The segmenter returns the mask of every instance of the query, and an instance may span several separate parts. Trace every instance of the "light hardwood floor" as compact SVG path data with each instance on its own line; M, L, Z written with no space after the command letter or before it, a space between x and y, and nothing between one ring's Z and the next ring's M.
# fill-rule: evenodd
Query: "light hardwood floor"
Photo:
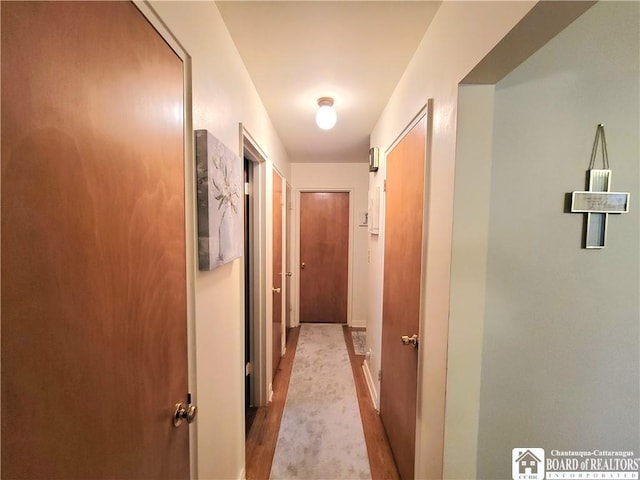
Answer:
M274 393L273 400L268 406L252 409L248 417L246 443L246 480L268 480L278 437L279 429L285 402L300 330L299 326L288 331L286 353L282 358L273 382ZM353 373L370 465L373 480L395 480L399 477L383 425L371 402L362 367L365 356L355 355L351 338L351 328L344 326L343 330L345 342L348 350Z

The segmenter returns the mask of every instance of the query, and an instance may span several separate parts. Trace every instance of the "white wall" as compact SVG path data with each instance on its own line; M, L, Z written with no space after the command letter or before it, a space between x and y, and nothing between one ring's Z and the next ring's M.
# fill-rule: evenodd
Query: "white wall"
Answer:
M191 473L202 479L229 479L242 478L245 464L244 443L244 348L243 258L209 272L197 272L195 280L195 372L191 371L191 378L196 377L197 388L194 399L199 408L197 422L193 425L197 430L197 472ZM290 171L287 155L280 142L223 22L214 2L167 2L160 1L150 3L162 20L190 56L192 75L193 129L207 129L231 149L240 153L239 122L243 124L267 155L269 160L264 172L267 177L271 175L271 161L287 177ZM196 245L195 232L190 232L189 241ZM270 219L270 210L264 216Z
M636 2L599 2L496 86L489 232L477 467L479 478L510 478L511 448L527 446L562 450L640 450L640 339L640 246L639 180L640 85L640 4ZM582 249L583 214L564 213L565 193L584 189L596 126L599 122L605 125L614 191L631 192L630 214L610 217L605 250ZM596 165L602 167L599 154Z
M430 98L434 99L431 159L429 208L425 216L425 225L428 232L426 263L426 280L423 286L424 304L420 334L422 341L419 353L419 381L416 478L443 478L443 457L442 440L444 436L445 387L447 363L447 343L449 308L449 288L453 207L454 167L456 140L456 116L458 83L509 31L533 6L536 2L443 2L403 76L371 134L371 145L386 150L405 127ZM375 379L380 363L380 327L382 319L381 297L372 293L370 297L367 342L372 351L370 368ZM382 292L380 272L383 250L383 234L369 242L373 281L377 283L369 286L371 292ZM372 179L372 186L382 183L385 167L383 160L380 171Z
M379 411L380 403L380 386L378 378L381 367L382 312L383 302L384 244L385 197L384 190L384 180L386 176L386 167L385 148L380 148L379 165L378 171L369 174L369 190L379 189L379 233L370 235L368 243L369 265L367 284L369 295L369 303L367 321L366 349L367 353L363 368L375 408ZM371 147L380 147L372 141Z
M306 190L351 190L350 202L351 222L350 239L349 286L348 323L354 327L366 325L368 300L366 276L368 272L367 265L367 227L359 226L361 214L367 212L368 194L368 163L291 163L291 183L293 191L293 207L291 228L293 237L292 242L292 270L294 274L292 285L292 302L294 306L292 320L296 326L299 322L299 223L299 192Z

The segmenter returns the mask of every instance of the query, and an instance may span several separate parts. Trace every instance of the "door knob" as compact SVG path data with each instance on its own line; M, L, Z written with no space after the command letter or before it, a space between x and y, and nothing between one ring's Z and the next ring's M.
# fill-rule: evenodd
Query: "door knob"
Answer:
M286 276L288 277L292 277L292 272L286 272Z
M279 293L281 293L281 289L280 287L274 288L276 287L272 288L273 293L281 294Z
M419 335L415 334L411 336L410 337L406 335L401 336L401 342L405 345L411 345L415 348L417 349L418 347L418 336Z
M302 262L301 267L301 269L305 269L306 264L304 263L306 262Z
M174 413L173 420L174 427L179 427L182 423L185 419L189 425L194 422L197 412L197 406L189 404L186 408L183 403L178 403L175 407L176 409Z

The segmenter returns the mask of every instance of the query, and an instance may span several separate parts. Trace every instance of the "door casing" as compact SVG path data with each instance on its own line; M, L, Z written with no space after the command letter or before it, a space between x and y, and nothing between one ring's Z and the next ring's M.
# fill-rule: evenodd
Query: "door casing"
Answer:
M250 181L251 195L250 223L251 241L250 258L243 260L251 264L250 268L252 272L250 299L250 344L253 369L251 395L251 402L254 407L266 406L269 401L271 386L271 360L268 355L271 351L270 343L271 327L268 323L271 300L267 301L267 288L270 296L271 282L267 280L267 276L271 270L267 264L267 231L265 219L267 215L266 199L267 191L267 155L244 125L239 123L240 152L251 161Z

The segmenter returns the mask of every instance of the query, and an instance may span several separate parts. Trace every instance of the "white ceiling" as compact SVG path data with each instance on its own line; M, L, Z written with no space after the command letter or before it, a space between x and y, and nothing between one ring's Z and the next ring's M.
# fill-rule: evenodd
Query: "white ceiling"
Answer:
M235 1L227 0L216 3L260 96L292 162L367 162L370 133L424 34L441 2L437 1ZM322 131L315 124L317 99L324 96L333 96L338 117L337 125L331 131Z

